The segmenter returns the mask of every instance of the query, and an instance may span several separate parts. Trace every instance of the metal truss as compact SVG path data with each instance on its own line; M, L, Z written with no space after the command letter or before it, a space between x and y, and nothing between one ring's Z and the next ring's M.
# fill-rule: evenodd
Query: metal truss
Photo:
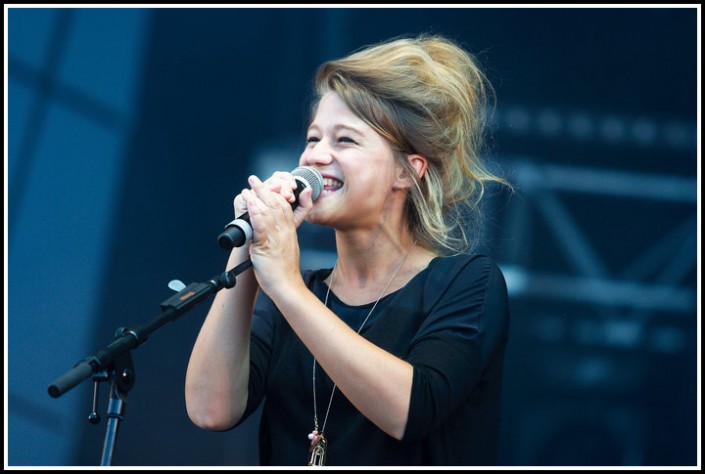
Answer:
M694 277L697 261L697 182L694 178L538 163L527 157L500 157L502 163L512 163L513 179L519 194L507 208L505 225L500 231L509 244L502 254L501 264L512 298L559 303L588 305L600 318L593 322L589 332L600 334L587 344L626 348L640 346L648 336L651 348L661 352L675 352L684 348L686 335L674 327L660 327L647 335L645 326L656 313L694 317L696 312L697 286ZM651 242L618 268L608 263L591 239L609 227L602 221L600 212L615 214L613 210L600 208L581 223L566 200L578 194L593 200L597 195L608 202L630 200L629 204L633 209L658 203L679 210L674 216L653 215L653 220L633 229L621 228L613 244L613 252L623 251L626 256L634 233L641 239L653 235ZM540 242L536 253L559 253L565 266L559 270L542 268L541 256L531 255L531 240L535 237L537 225L551 236L551 242ZM555 339L548 324L544 324L545 334L538 334L541 339Z

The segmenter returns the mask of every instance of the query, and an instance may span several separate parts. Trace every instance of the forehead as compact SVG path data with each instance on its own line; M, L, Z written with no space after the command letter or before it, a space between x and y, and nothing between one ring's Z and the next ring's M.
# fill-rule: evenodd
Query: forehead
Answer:
M311 124L311 126L319 126L344 125L352 127L360 131L372 130L371 128L349 108L336 92L328 92L320 100Z

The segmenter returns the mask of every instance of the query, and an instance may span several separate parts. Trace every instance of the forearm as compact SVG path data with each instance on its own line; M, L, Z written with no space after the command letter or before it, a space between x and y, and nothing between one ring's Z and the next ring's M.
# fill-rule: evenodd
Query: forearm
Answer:
M328 309L302 285L289 285L270 296L281 310L290 325L314 356L319 364L336 384L338 388L358 410L383 431L396 439L402 439L407 421L413 375L413 369L411 365L366 340Z
M197 338L187 367L185 386L186 407L189 417L197 426L212 430L222 430L232 427L240 418L246 407L248 391L250 328L257 288L257 284L251 268L238 275L237 285L230 289L223 289L217 293ZM230 269L247 258L247 252L243 249L235 249L231 255L226 269Z

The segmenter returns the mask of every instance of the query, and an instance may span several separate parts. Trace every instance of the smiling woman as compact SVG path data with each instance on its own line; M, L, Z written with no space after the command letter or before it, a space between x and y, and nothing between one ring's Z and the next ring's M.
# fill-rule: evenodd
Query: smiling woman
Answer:
M472 252L473 240L466 235L465 208L477 211L486 180L505 182L489 173L479 159L488 85L470 54L440 35L395 39L362 50L340 60L323 63L316 76L317 96L300 165L314 168L323 175L324 189L314 203L308 188L298 196L299 207L292 209L296 184L290 173L277 172L263 182L256 175L234 200L236 214L247 208L254 233L249 246L233 249L228 262L229 269L249 257L253 268L241 274L238 286L218 293L195 343L186 376L186 405L191 420L202 428L221 431L238 426L264 402L259 442L261 463L277 465L484 465L497 463L501 382L509 320L506 285L501 271L490 257ZM296 229L304 220L335 229L338 260L333 268L300 271Z

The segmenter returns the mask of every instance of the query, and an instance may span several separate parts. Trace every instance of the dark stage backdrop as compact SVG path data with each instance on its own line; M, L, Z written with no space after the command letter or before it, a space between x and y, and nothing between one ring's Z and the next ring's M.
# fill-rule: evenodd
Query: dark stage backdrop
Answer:
M169 280L204 281L223 270L227 256L215 239L232 215L232 198L245 186L247 174L294 169L303 146L312 75L318 63L391 36L424 32L444 34L459 40L478 56L496 89L497 107L492 121L490 157L516 187L514 196L496 189L487 201L483 248L499 261L509 285L512 322L505 376L500 463L508 466L691 465L698 463L698 227L698 8L156 8L6 8L7 53L6 244L6 462L11 466L98 465L104 443L107 386L98 393L100 425L88 424L93 388L89 379L56 400L47 395L46 386L80 360L110 343L116 328L144 323L158 314L160 303L174 293L166 287ZM113 463L119 466L244 466L257 464L257 418L230 432L212 433L197 429L186 417L183 389L187 361L210 299L155 333L131 354L137 372L116 442ZM329 266L335 260L331 233L305 225L300 230L304 266Z

